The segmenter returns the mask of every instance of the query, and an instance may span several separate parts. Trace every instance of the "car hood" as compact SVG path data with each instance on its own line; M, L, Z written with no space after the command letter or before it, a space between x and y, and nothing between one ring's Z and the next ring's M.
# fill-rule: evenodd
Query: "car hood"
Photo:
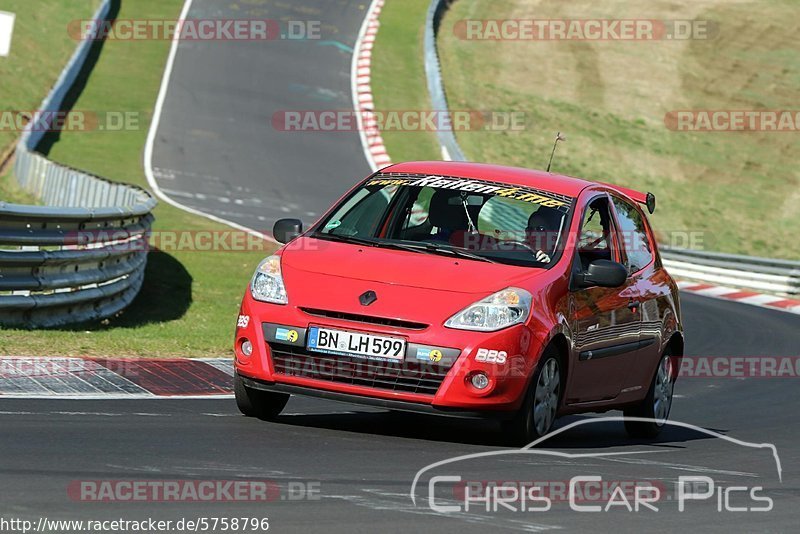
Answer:
M409 320L426 324L440 324L450 316L481 298L509 286L519 285L543 270L461 259L455 259L445 256L339 243L301 237L282 251L282 272L290 302L296 307L359 314L367 314L378 317ZM378 299L367 305L360 303L358 297L367 291L374 291Z
M545 271L539 269L476 261L435 254L418 253L406 251L341 243L303 237L295 241L282 252L282 268L284 272L301 271L329 276L333 278L377 282L386 285L472 294L488 294L513 285Z

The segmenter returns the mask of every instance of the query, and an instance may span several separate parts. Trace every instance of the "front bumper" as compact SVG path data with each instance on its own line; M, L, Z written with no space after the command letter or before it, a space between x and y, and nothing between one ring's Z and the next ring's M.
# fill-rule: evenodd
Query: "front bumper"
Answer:
M538 340L526 325L517 325L498 332L474 332L448 329L438 324L415 330L389 325L367 324L349 319L312 315L296 307L264 304L251 300L247 294L242 304L235 340L235 371L255 388L328 398L407 411L453 415L495 411L486 415L496 417L518 409L541 350ZM408 346L404 361L399 366L386 366L385 362L326 355L307 350L305 340L309 325L405 338ZM439 363L419 362L419 348L437 348L444 354ZM481 371L490 378L490 386L480 391L470 384L471 375ZM254 348L250 357L243 355L241 345L246 338ZM504 358L489 359L478 357L490 351ZM277 329L283 329L280 339L276 339ZM286 331L294 332L287 338Z
M439 407L433 405L374 397L370 397L320 389L312 387L299 386L277 382L270 382L241 376L242 380L245 386L249 388L263 391L305 396L355 404L377 407L391 410L468 419L493 420L506 420L512 417L515 412L499 411L469 411L457 408Z

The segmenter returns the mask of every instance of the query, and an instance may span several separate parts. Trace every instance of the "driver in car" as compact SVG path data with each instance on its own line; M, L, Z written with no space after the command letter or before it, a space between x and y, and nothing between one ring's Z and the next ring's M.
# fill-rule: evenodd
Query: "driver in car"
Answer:
M536 251L536 260L542 263L550 263L551 259L551 254L554 252L562 222L563 215L558 211L554 209L542 206L535 211L529 218L526 230L527 242L531 249Z

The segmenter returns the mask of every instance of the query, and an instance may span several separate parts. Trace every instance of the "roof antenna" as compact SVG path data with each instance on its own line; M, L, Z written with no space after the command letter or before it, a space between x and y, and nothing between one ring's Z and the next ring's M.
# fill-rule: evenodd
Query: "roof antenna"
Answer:
M546 172L550 172L551 167L554 155L557 145L558 141L566 141L566 140L565 136L562 136L561 132L558 132L556 137L554 143L550 158L547 167Z

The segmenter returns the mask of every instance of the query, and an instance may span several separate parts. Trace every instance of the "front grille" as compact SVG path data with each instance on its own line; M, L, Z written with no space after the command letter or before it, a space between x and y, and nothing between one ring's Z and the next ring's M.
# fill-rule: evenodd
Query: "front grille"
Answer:
M343 312L301 307L300 309L307 314L319 317L331 318L349 321L387 326L406 329L419 330L426 329L429 325L423 323L372 316Z
M271 344L272 362L276 373L288 376L294 376L393 391L400 391L434 396L448 371L445 367L419 362L388 362L313 353L294 347Z

